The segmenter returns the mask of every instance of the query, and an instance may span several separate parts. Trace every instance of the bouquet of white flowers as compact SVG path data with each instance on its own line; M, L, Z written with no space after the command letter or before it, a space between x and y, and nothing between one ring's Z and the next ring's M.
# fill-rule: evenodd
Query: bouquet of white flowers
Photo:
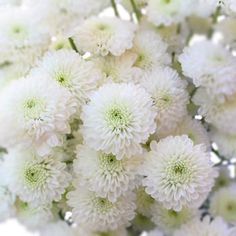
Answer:
M39 0L0 0L0 200L0 221L15 217L30 230L39 232L39 236L126 236L130 235L169 236L236 236L236 228L236 73L236 0L230 0Z

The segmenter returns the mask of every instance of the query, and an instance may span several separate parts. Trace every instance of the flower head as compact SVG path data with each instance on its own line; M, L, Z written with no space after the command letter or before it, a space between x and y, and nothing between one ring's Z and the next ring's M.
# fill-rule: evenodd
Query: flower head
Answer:
M213 186L216 175L216 171L212 167L214 163L211 163L209 153L206 152L204 145L198 145L194 146L192 141L186 136L178 136L174 137L170 136L157 143L153 141L151 144L151 150L146 159L146 163L144 163L143 172L144 178L143 183L146 188L146 192L162 204L165 208L174 210L175 211L180 211L185 207L196 208L200 206L206 198L208 194Z
M95 231L105 231L114 230L120 227L124 226L128 226L130 221L134 218L135 214L135 209L136 207L134 203L134 196L131 192L126 194L128 195L118 198L116 202L112 203L106 198L102 198L96 195L96 193L90 191L85 188L81 188L77 187L75 191L73 191L68 194L69 204L72 208L72 212L74 220L79 223Z
M102 152L98 152L92 149L85 145L79 145L77 148L77 158L74 162L74 169L81 182L83 179L85 185L92 191L96 192L99 197L108 198L109 201L115 202L121 195L125 195L128 190L133 190L135 186L137 170L141 161L137 158L129 158L131 159L123 158L122 160L118 160L114 155L110 154L106 154Z
M126 83L118 84L112 83L110 84L106 84L93 93L90 98L91 100L89 104L84 106L81 117L83 122L82 133L86 144L90 147L98 151L102 151L106 153L115 155L117 159L122 159L124 156L129 157L138 154L142 152L141 144L146 142L150 134L154 133L156 126L154 121L156 114L149 95L142 87L132 84L124 84Z
M69 121L71 117L76 111L76 104L71 94L65 89L58 86L55 81L50 81L45 78L37 77L32 77L28 78L24 78L14 81L1 92L0 99L1 103L0 112L0 131L6 135L0 137L0 144L4 147L13 147L17 146L26 147L32 147L36 150L38 154L43 155L49 153L52 147L59 146L61 145L61 139L62 135L70 132Z
M53 201L58 201L61 199L61 195L65 192L65 188L68 187L71 177L69 173L67 172L65 164L57 160L51 156L46 157L42 158L29 151L12 150L6 155L4 165L4 172L9 189L15 194L18 195L21 200L32 205L33 206L37 206L49 204Z
M123 21L117 18L99 18L93 17L86 20L83 24L79 26L75 33L74 37L76 44L82 51L97 54L104 56L110 53L115 56L119 56L127 50L131 48L133 43L134 33L137 27L132 23L127 21Z

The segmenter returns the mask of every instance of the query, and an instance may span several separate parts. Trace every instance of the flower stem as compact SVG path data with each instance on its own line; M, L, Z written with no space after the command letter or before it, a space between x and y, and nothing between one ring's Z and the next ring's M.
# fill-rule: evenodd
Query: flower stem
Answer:
M139 22L142 16L142 14L140 10L138 8L135 2L135 0L130 0L132 7L138 21Z
M70 37L68 38L71 48L77 52L78 54L79 52L75 44L73 39Z
M120 17L117 7L116 2L115 4L115 0L111 0L111 4L112 6L116 17Z

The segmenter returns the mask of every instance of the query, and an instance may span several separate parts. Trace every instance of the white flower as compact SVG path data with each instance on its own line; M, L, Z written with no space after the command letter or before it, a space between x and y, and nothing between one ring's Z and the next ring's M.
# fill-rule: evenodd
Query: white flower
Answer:
M236 2L233 0L224 0L220 1L220 6L222 6L223 10L228 14L234 16L236 15Z
M74 35L75 42L79 49L85 52L90 52L95 54L99 54L105 56L110 53L115 56L119 56L127 50L131 48L133 44L134 33L137 27L132 23L127 21L123 21L117 18L110 18L106 17L100 18L93 17L88 19L83 23L79 26L75 32L75 37Z
M211 222L210 217L206 216L201 222L199 219L195 219L188 223L182 226L181 229L177 230L173 235L174 236L197 236L201 235L218 236L234 236L233 232L235 232L233 228L230 229L228 225L220 218L217 218L212 221Z
M32 64L36 58L40 56L46 49L48 45L49 41L49 36L48 32L45 28L40 25L39 20L30 10L25 9L17 7L9 7L1 10L0 19L0 49L1 57L0 61L1 63L6 61L11 62L23 62L27 64Z
M22 147L31 147L35 148L38 154L43 155L49 153L52 147L59 146L61 145L61 137L62 135L70 132L69 121L70 117L76 112L76 104L70 93L63 88L60 88L55 82L39 76L40 77L24 78L14 81L7 87L3 90L0 96L0 132L4 134L0 138L0 144L4 147L14 147L18 145Z
M185 224L190 221L197 216L200 215L197 209L183 208L181 211L177 212L173 210L169 210L162 206L163 205L158 202L154 202L156 203L153 205L151 210L152 214L152 220L156 225L157 227L168 234L170 234L175 230L181 227L181 225Z
M236 155L236 135L234 134L230 134L224 133L212 127L211 126L210 134L211 140L216 143L219 149L219 151L224 157L229 159L235 157Z
M7 187L8 186L0 185L0 203L1 201L0 208L0 222L4 221L10 217L13 216L14 212L14 209L15 195L11 193ZM1 178L5 178L5 176L1 176Z
M100 78L96 69L94 69L94 63L89 61L85 61L80 55L72 50L58 50L60 51L51 52L47 53L39 63L37 67L33 69L32 74L39 77L39 76L56 81L60 86L64 87L71 92L77 101L79 107L87 101L88 97L88 93L96 88L97 82Z
M214 95L231 95L235 90L235 74L234 69L236 62L234 56L230 52L220 45L216 45L209 41L203 41L196 43L190 47L186 47L181 55L179 56L179 60L182 66L183 71L184 75L189 77L193 79L193 84L197 87L201 86L206 88L209 90L209 94Z
M219 0L197 0L198 3L197 4L196 8L195 8L193 13L198 16L201 17L206 18L212 15L216 10Z
M77 228L74 229L77 234L75 235L78 236L85 236L83 235L90 236L104 236L102 235L109 236L128 236L128 233L125 227L122 227L114 231L108 231L104 232L98 231L92 231L92 230L85 227L83 227L80 225L78 225Z
M146 193L144 188L143 187L139 187L135 192L136 192L136 198L137 212L145 216L150 218L152 212L151 212L153 207L155 203L155 199L154 199L149 195Z
M40 229L39 234L41 236L75 236L79 236L81 235L77 233L73 227L69 226L66 222L58 220L58 221L53 222L46 224Z
M20 222L21 223L29 229L32 230L36 230L41 227L42 227L50 221L53 220L53 216L51 210L51 206L43 205L36 207L29 204L21 201L22 200L17 199L16 204L15 202L16 216L17 218Z
M224 101L225 102L220 102L214 99L214 97L209 94L203 89L198 89L196 93L193 98L193 102L197 105L200 106L198 113L204 117L206 121L214 126L221 132L226 133L231 135L235 135L236 131L236 125L235 121L236 113L236 95L232 96L231 98Z
M215 170L212 168L213 164L210 160L210 154L206 152L204 145L198 145L194 146L192 141L186 136L178 136L174 137L170 136L157 143L153 141L150 146L151 150L146 159L146 162L143 167L143 175L145 176L143 183L146 188L146 192L162 204L165 208L180 211L183 207L196 208L198 207L203 203L214 184L214 179L217 175Z
M125 195L128 190L133 190L135 186L135 180L137 172L138 167L141 162L138 158L132 158L128 159L124 158L121 160L117 160L115 156L111 154L106 154L102 152L98 152L92 149L85 145L79 145L77 148L77 158L74 162L74 167L75 173L80 177L80 181L84 181L84 185L88 187L92 191L96 192L98 196L104 198L108 198L109 201L114 202L122 195Z
M187 115L184 119L179 122L175 130L171 131L168 135L165 135L165 137L172 135L173 136L183 135L187 135L193 142L195 145L200 144L205 144L208 149L210 150L210 141L208 135L208 133L204 126L201 123L201 122L191 118L191 117ZM160 138L165 138L163 137L158 137ZM158 136L158 132L157 135Z
M226 222L236 225L236 185L234 184L231 185L231 186L219 189L218 191L214 193L210 200L210 212L214 217L219 216L223 218Z
M95 193L90 191L83 187L83 188L78 187L75 191L70 192L68 195L68 203L72 208L72 216L75 222L79 223L95 231L105 231L114 230L120 227L124 226L128 226L130 221L134 218L135 214L135 209L136 207L134 203L135 199L133 194L128 192L126 196L119 197L116 202L112 203L106 198L98 197Z
M147 10L147 16L149 21L158 26L162 25L166 25L168 26L175 23L179 23L183 21L187 16L191 15L191 14L195 8L197 1L195 0L184 0L186 1L178 0L149 0Z
M61 199L61 195L65 192L65 188L68 187L71 178L70 174L66 170L66 165L61 162L56 160L54 157L50 156L42 158L29 151L12 150L6 155L4 165L4 172L7 183L10 190L15 194L19 196L22 201L29 203L34 206L39 206L43 204L49 204L53 201L58 201Z
M23 0L0 0L0 5L4 6L7 5L20 5L22 1Z
M137 67L141 68L144 72L150 71L157 66L166 65L170 63L170 57L167 52L167 48L168 46L155 31L144 29L146 30L142 30L138 31L134 39L134 44L132 50L130 51L138 56L134 65Z
M169 132L176 128L177 124L182 120L187 113L187 106L189 97L186 89L187 83L178 76L177 72L170 68L166 67L167 68L156 68L150 73L146 75L142 84L145 88L150 94L154 101L155 106L157 109L157 133L164 133Z
M83 21L83 19L88 17L92 15L96 15L98 13L102 10L110 5L110 0L85 0L87 1L81 0L41 0L36 2L31 0L25 0L23 5L31 9L31 11L40 16L41 20L41 24L50 29L51 34L56 33L67 32L71 30L76 26Z
M147 141L150 134L154 133L156 128L155 120L156 113L153 106L152 101L149 95L144 89L139 86L131 84L126 84L124 83L120 84L110 83L112 84L107 84L101 87L91 95L91 100L89 104L84 106L81 117L83 122L82 133L86 144L98 151L102 151L108 154L116 155L116 159L121 159L125 156L130 157L134 155L142 153L142 149L141 144L143 144Z
M132 82L137 83L141 80L142 73L141 69L137 67L134 65L136 61L137 57L135 54L128 52L124 54L123 54L119 57L111 56L111 55L104 57L97 57L92 61L94 62L97 69L100 73L102 78L100 82L101 84L109 81L118 82L116 83L123 82Z

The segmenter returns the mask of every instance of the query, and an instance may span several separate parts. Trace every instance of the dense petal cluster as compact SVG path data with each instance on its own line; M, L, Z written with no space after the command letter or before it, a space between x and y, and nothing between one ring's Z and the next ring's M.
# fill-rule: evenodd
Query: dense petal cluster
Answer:
M143 171L144 178L143 183L146 188L146 192L163 204L165 208L179 211L186 207L199 207L203 202L209 193L214 184L214 179L216 176L216 172L212 167L213 163L211 163L209 154L206 151L205 146L201 145L193 145L193 142L186 136L179 136L173 137L171 136L161 140L159 143L153 142L151 144L151 151L147 156L144 164Z
M150 96L142 87L130 83L128 84L123 83L119 84L112 83L110 84L105 84L92 94L90 98L91 100L89 104L84 106L81 116L83 122L82 133L86 144L90 147L98 151L102 151L106 153L115 155L117 159L121 159L125 156L129 157L142 153L142 148L141 144L144 144L149 138L150 134L154 133L156 128L155 120L156 113Z

